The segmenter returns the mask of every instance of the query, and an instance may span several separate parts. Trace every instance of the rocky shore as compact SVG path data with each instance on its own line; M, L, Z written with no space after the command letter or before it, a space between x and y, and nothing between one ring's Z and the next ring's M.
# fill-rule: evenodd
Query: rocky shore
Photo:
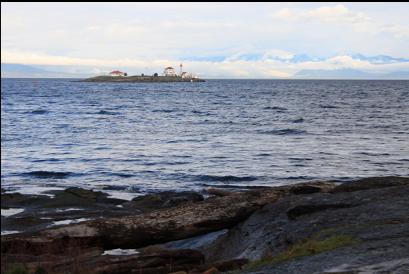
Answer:
M106 82L127 83L131 83L138 82L147 83L151 82L155 83L166 82L205 82L205 80L197 78L183 78L179 76L98 76L89 78L85 79L79 81L81 82Z
M332 182L311 182L284 186L237 191L209 189L205 195L193 192L165 192L138 197L130 201L110 198L106 193L78 188L70 188L41 195L27 195L1 192L2 219L1 256L1 273L159 273L207 273L409 273L409 177L373 177L339 184Z

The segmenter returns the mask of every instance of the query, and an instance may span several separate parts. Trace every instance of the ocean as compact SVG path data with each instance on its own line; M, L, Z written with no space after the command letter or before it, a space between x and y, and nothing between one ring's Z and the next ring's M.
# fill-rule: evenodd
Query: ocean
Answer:
M38 193L75 186L108 192L113 196L127 199L147 193L169 190L181 191L190 190L200 191L209 187L246 188L258 186L270 186L290 184L304 181L327 180L343 181L368 176L409 175L409 81L341 80L209 80L203 83L84 83L69 79L1 79L1 192Z

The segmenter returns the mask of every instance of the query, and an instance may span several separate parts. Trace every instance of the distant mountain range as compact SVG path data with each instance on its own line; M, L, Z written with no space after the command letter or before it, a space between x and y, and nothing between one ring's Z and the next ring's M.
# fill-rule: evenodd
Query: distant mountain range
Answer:
M351 56L354 59L358 60L369 61L370 63L379 64L387 64L396 63L409 62L409 58L397 58L385 55L367 56L365 56L361 54L356 54Z
M62 72L50 71L40 68L33 66L24 65L18 64L13 64L1 63L1 77L4 78L80 78L89 77L89 74L80 74L68 73Z
M268 54L260 53L255 53L253 54L244 54L236 55L232 57L226 56L193 56L184 58L184 60L191 61L207 61L214 62L233 61L237 60L248 61L254 61L271 60L289 63L316 62L323 61L331 58L336 56L322 57L313 56L306 54L296 54L290 57L282 57ZM367 61L374 64L389 64L396 63L409 62L409 58L398 58L385 55L368 56L360 54L347 55L356 60ZM337 56L345 55L347 54L340 54Z
M290 78L303 79L402 79L409 80L409 70L405 70L381 73L374 73L355 69L345 68L343 69L305 69L297 72ZM59 70L59 67L50 67L32 66L26 65L1 63L1 77L4 78L87 78L95 75L88 73L70 73L53 70ZM409 58L397 58L384 55L370 56L366 56L359 54L350 56L354 59L367 61L371 63L380 65L384 64L403 63L409 62ZM280 61L289 63L315 62L325 60L325 59L313 57L303 54L295 55L290 59L280 59ZM242 58L241 60L255 61L262 56L256 55L244 55L234 58ZM212 62L222 62L222 56L218 56L213 58ZM206 58L196 57L197 61L205 61ZM206 78L204 74L203 78Z
M307 70L302 70L296 73L292 78L301 79L385 79L383 80L390 79L400 79L409 80L409 71L397 71L383 74L366 72L354 69L347 69L325 70L318 70L311 69Z

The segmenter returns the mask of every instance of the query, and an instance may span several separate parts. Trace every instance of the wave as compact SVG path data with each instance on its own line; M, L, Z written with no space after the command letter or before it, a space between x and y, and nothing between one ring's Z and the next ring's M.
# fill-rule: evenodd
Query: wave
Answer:
M272 107L270 106L262 108L265 110L274 110L283 111L287 111L288 109L283 107L273 106Z
M259 157L265 157L272 156L272 154L266 153L261 153L254 156Z
M279 180L306 180L310 181L318 179L318 178L310 176L288 176L290 177L286 177L276 178Z
M265 131L259 130L258 133L263 134L281 135L298 135L305 134L308 132L304 130L294 129L279 129L277 130L273 130Z
M104 190L119 191L123 191L128 190L129 186L121 185L105 185L107 186L103 186L102 189Z
M338 106L330 105L319 105L319 107L326 109L333 109L340 108Z
M55 158L50 158L46 159L39 159L33 160L30 162L58 162L63 161L63 160Z
M209 113L197 110L192 110L192 113L197 114L206 114L206 115Z
M33 114L47 114L49 111L41 109L37 109L39 110L34 110L28 113Z
M178 110L168 109L155 109L157 110L152 110L152 112L159 112L168 113L175 112Z
M231 184L227 185L213 184L203 183L199 185L203 187L209 187L222 188L234 190L235 189L239 190L244 189L242 190L253 189L262 189L269 188L269 186L259 185L237 185Z
M113 173L110 175L117 176L123 178L128 178L133 177L136 175L124 173Z
M43 171L33 171L31 172L23 173L23 175L38 178L43 179L50 178L59 179L63 179L67 177L72 175L72 173L70 172L61 172Z
M390 154L388 153L379 153L363 152L357 152L357 154L369 156L390 156Z
M104 115L115 115L119 114L119 112L115 112L104 110L101 110L95 114Z
M294 123L300 123L304 122L304 119L302 118L297 118L299 119L295 119L290 122Z
M305 161L311 161L314 159L310 158L305 158L293 157L291 157L287 159L294 161L302 161L300 162Z
M395 126L393 125L371 125L371 128L375 128L384 129L392 128Z
M214 181L221 182L237 182L254 181L258 179L257 177L249 176L243 176L243 177L228 175L224 176L208 175L196 175L198 176L193 176L195 180L199 181L210 182Z

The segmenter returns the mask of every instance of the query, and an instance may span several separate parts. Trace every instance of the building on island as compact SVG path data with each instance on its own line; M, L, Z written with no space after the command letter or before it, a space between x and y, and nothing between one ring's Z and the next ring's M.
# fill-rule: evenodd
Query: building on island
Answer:
M184 79L194 79L199 78L192 73L184 72L183 69L183 65L182 63L179 65L180 71L178 75L176 71L173 67L169 67L171 66L165 68L163 74L165 76L176 76L180 77Z
M111 76L127 76L127 73L122 72L117 70L113 71L108 74Z
M176 72L174 68L169 66L170 67L166 67L164 70L164 76L177 76Z
M187 79L198 78L195 76L191 73L186 72L182 72L180 76L181 77L185 79Z

